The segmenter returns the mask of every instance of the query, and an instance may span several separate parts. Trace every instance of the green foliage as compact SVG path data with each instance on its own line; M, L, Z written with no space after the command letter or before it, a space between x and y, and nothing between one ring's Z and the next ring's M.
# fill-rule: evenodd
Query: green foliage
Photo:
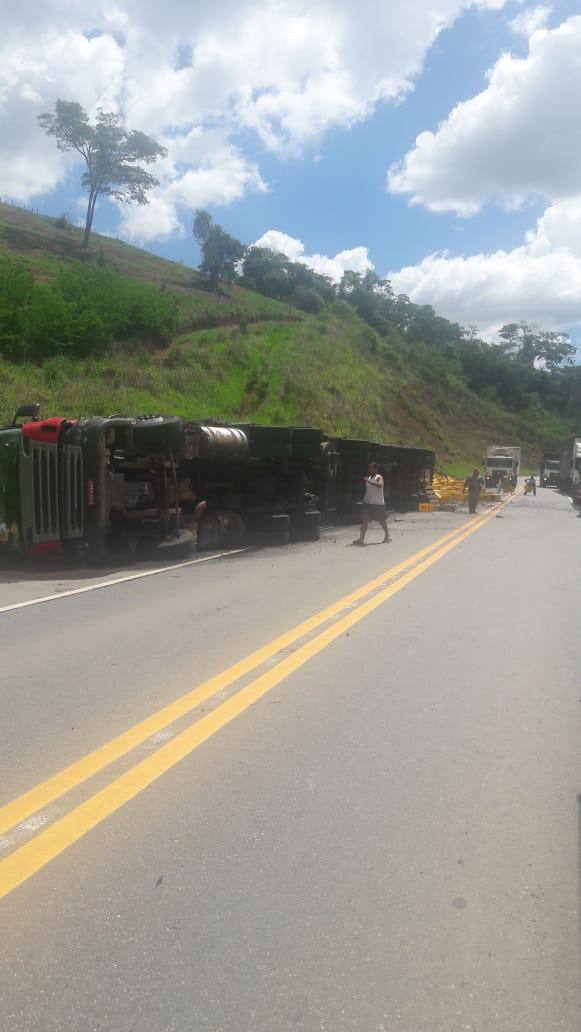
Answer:
M187 416L320 425L331 432L436 448L440 465L461 473L480 462L490 440L515 440L524 447L525 463L533 469L539 451L580 429L581 367L541 370L479 340L474 327L464 330L437 315L430 306L418 306L373 273L348 273L338 288L303 265L256 247L246 251L242 279L223 280L213 296L194 271L103 236L91 258L81 264L70 259L78 252L79 230L59 231L53 221L0 205L0 417L9 418L17 404L34 396L47 412L70 414L166 410ZM197 229L208 233L214 224L205 212L206 219ZM2 257L2 253L26 255L26 260ZM130 348L113 345L132 340Z
M88 267L79 263L63 268L51 283L38 283L21 263L12 259L0 257L0 353L14 361L32 360L36 361L60 354L87 356L115 341L138 337L166 340L176 332L180 316L177 298L170 292L160 291L151 285L128 279L109 269Z
M334 289L328 278L314 272L302 263L290 261L285 255L275 253L266 248L252 247L246 249L242 265L242 273L240 281L245 287L281 301L284 301L312 314L317 314L335 298Z
M567 333L540 329L538 325L522 321L504 325L499 332L502 347L505 353L518 360L532 366L539 360L543 362L549 370L553 370L566 363L572 363L576 349Z
M34 282L31 272L19 261L0 260L0 353L8 358L17 359L22 351L22 343L23 331L22 326L23 314L29 304L34 292Z
M303 286L299 286L295 289L293 300L295 305L300 309L311 314L318 314L323 311L325 304L324 300L316 290Z
M222 279L230 280L234 278L236 265L242 258L244 251L244 246L238 240L227 233L218 225L206 211L197 208L194 219L193 228L194 235L201 249L202 259L199 268L203 275L207 277L209 283L215 290Z

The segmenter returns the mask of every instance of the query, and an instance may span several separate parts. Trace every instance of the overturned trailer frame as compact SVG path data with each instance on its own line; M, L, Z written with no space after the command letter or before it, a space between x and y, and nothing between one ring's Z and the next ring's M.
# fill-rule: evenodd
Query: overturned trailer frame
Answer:
M426 500L433 479L435 464L435 453L426 449L387 445L368 441L336 438L333 443L338 455L338 468L335 493L335 519L342 524L358 522L364 487L363 478L367 474L369 462L376 462L384 478L386 504L391 510L402 511L417 508L419 502Z
M329 437L313 427L282 427L205 420L191 421L157 415L129 418L125 416L39 419L37 406L26 406L18 412L26 421L0 429L0 551L15 551L33 558L50 554L86 563L101 563L147 552L179 557L191 553L196 536L199 549L246 542L262 545L319 539L321 522L357 523L369 461L375 461L385 476L387 504L395 509L416 508L433 476L435 453L421 449L391 446L369 441Z
M180 472L184 506L189 510L186 520L203 504L204 510L198 521L198 539L200 547L208 547L243 538L254 544L284 544L291 540L317 540L320 534L321 512L316 503L329 497L328 486L335 476L335 456L324 441L322 432L315 428L294 428L266 426L258 424L229 424L199 420L185 424L185 444Z

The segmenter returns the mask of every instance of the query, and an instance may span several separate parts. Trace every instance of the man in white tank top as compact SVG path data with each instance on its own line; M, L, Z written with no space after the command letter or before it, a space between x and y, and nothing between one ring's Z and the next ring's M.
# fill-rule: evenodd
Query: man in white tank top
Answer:
M376 463L372 462L369 466L369 475L364 478L365 484L365 493L361 511L361 528L359 537L352 544L361 546L365 545L365 537L370 520L375 520L380 524L384 532L383 544L391 541L388 530L384 494L384 481Z

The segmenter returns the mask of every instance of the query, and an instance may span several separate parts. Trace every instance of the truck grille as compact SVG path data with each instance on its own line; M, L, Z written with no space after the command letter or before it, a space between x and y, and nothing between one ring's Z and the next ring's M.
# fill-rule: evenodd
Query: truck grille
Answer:
M20 480L22 493L23 519L28 546L82 537L84 529L83 464L82 447L75 445L65 445L60 448L51 444L30 440L21 454Z
M33 520L34 532L36 540L48 540L58 537L59 525L57 468L56 457L56 450L52 447L47 447L34 443L31 449L33 480Z
M62 533L63 538L68 539L81 537L83 532L83 459L81 446L65 445L61 451Z

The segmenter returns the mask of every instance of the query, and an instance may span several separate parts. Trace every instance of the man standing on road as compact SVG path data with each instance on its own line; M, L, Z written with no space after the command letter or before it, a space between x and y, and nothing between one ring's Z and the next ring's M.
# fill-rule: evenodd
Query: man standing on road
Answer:
M370 520L375 520L380 524L384 532L383 543L390 543L390 538L387 523L387 516L384 495L384 478L379 472L377 463L371 462L368 471L369 475L364 478L365 484L365 493L361 511L361 524L360 537L353 542L354 545L364 546L365 542L365 537Z
M483 485L483 482L477 467L475 467L471 475L467 477L464 483L464 492L468 491L469 511L471 514L475 513Z

